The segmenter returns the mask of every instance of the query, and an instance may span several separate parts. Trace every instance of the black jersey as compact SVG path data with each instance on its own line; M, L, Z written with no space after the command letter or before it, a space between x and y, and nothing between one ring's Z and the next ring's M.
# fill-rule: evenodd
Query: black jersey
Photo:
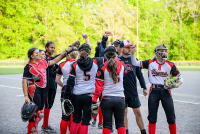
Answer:
M56 70L58 67L58 65L56 64L52 66L48 66L47 71L47 87L55 88L56 90L57 86L57 83L55 81L56 74ZM46 54L46 61L52 60L58 56L54 57L50 56Z
M141 73L141 68L139 67L135 67L137 66L132 65L131 60L131 56L130 56L127 58L124 57L120 55L121 56L117 56L124 62L124 77L123 81L124 91L126 97L137 96L138 96L137 88L137 84L136 75L139 81L141 86L141 88L147 89L146 88L145 80L144 79L142 71Z

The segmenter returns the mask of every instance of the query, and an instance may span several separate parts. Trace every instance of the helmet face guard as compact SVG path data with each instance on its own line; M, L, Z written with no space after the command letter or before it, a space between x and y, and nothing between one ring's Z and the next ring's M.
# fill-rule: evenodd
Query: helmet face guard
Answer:
M159 56L162 60L166 60L167 58L167 52L156 52L157 56Z
M168 48L163 44L164 45L159 45L154 49L156 50L154 50L158 57L159 57L163 60L166 60L167 58L167 52ZM166 52L159 52L159 50L166 50Z

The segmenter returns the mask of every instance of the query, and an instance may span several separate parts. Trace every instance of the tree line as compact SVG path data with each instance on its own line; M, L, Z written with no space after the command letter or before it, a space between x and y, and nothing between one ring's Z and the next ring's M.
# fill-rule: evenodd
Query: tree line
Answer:
M200 1L198 0L119 0L2 0L0 3L0 50L0 60L11 59L26 59L28 48L35 47L43 49L47 41L53 41L56 46L56 53L62 52L65 49L72 43L79 39L82 44L84 40L81 36L82 33L88 33L92 47L92 54L94 55L95 48L97 44L96 42L101 40L104 31L110 30L112 33L107 42L109 45L117 39L126 39L135 45L137 42L137 27L138 29L138 56L140 60L152 58L155 55L153 51L156 46L165 43L169 49L169 60L200 60L199 53L200 55Z

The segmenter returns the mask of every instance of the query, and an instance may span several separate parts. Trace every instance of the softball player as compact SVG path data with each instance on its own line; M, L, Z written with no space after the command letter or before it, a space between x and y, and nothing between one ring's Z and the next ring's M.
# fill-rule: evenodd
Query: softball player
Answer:
M109 134L111 133L112 125L112 116L114 113L116 128L117 129L119 134L126 134L126 131L124 125L124 123L125 101L123 83L124 63L118 58L117 57L117 52L114 46L110 46L105 49L105 56L107 60L98 70L96 77L96 85L95 92L93 96L92 101L93 105L97 104L97 100L101 94L102 92L102 97L101 106L103 117L103 134Z
M148 113L149 127L149 134L155 134L156 128L157 117L157 113L159 105L159 101L161 101L167 118L167 121L169 125L170 134L176 134L176 127L175 114L173 100L171 95L171 91L170 89L166 89L165 82L166 78L170 76L170 75L179 77L180 79L177 84L176 82L173 88L177 88L177 87L182 84L183 80L180 73L174 64L174 63L167 61L167 49L168 49L164 44L162 45L158 45L155 49L155 51L156 59L152 60L141 61L141 62L136 60L135 55L135 51L136 47L133 47L132 51L131 52L131 58L133 65L148 69L149 82L152 84L149 93L148 103L148 107L149 115Z
M71 92L73 88L73 104L74 108L73 119L70 130L70 134L77 134L78 128L79 123L81 122L81 134L87 134L88 132L88 127L91 117L91 110L90 108L92 100L92 94L94 93L95 89L95 78L97 71L99 65L103 63L103 58L98 58L100 59L94 58L95 59L90 58L91 50L91 46L86 43L85 43L80 46L78 50L79 50L80 57L77 61L72 64L71 69L67 83L65 91L65 99L72 97Z
M41 60L45 60L46 58L45 51L41 49L39 49L39 55L41 59Z
M69 76L71 64L75 61L76 61L78 56L78 52L77 48L73 47L68 47L67 52L67 54L68 60L61 63L60 64L57 72L56 79L56 83L60 86L62 87L61 96L61 103L64 95L64 93L65 91L63 87L67 84L67 80ZM62 134L66 134L68 125L69 125L70 121L70 116L65 116L62 112L62 119L60 125L60 133ZM63 83L61 82L61 78L63 75Z
M51 133L55 133L56 131L50 126L49 125L49 119L50 111L53 105L56 94L57 89L57 85L55 81L56 74L56 70L58 67L58 65L56 64L52 66L49 66L47 69L47 85L45 91L45 102L44 115L42 129L44 132ZM46 50L46 58L47 62L48 60L52 60L56 57L52 57L53 53L54 55L55 49L55 44L52 42L47 42L45 46Z
M39 50L36 48L30 48L28 52L28 57L30 60L24 69L22 85L25 98L25 103L29 104L31 100L32 101L38 106L38 113L41 110L43 110L44 102L44 90L46 86L47 82L46 75L46 68L55 64L61 60L64 54L65 56L66 52L64 52L59 56L53 60L47 61L43 60L39 60L41 59L39 56ZM37 133L38 133L38 128L37 130L39 114L38 117L35 117L29 120L28 129L28 134ZM33 87L30 91L28 88L28 82L31 82L35 84L35 90Z
M124 46L122 51L122 55L118 57L124 62L125 65L124 76L123 86L124 85L125 100L126 104L125 115L125 119L124 117L125 123L126 133L128 134L128 117L127 119L128 108L126 107L131 107L135 115L137 124L140 129L141 133L142 134L146 134L146 132L140 109L141 104L138 95L137 88L137 84L136 75L138 79L142 88L143 88L143 93L145 97L147 94L146 86L144 78L140 67L137 67L133 65L132 66L130 52L131 52L131 48L132 44L127 40L124 40L123 42Z

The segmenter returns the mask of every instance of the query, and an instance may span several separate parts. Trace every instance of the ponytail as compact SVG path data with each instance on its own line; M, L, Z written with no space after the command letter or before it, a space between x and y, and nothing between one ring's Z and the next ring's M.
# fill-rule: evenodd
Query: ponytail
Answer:
M111 77L115 84L118 82L117 66L114 60L115 56L116 58L116 53L107 53L106 52L105 57L109 60L107 64L107 69L108 67L110 77Z
M91 53L92 52L88 49L84 48L79 51L80 55L80 59L87 60L89 56Z

